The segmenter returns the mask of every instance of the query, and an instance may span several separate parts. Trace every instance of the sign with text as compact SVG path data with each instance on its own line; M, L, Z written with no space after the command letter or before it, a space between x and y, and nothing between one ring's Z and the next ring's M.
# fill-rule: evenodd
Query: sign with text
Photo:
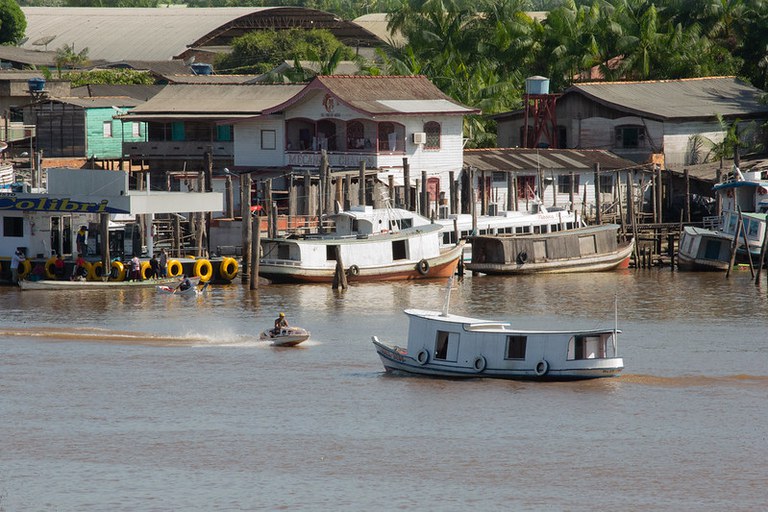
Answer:
M375 168L377 163L377 159L375 155L351 154L345 153L341 154L335 153L328 153L328 162L330 167L340 168L352 168L359 167L361 161L364 161L367 168ZM319 167L321 158L320 153L287 153L287 165L295 167Z
M122 209L110 207L108 200L104 199L98 202L89 202L75 201L68 198L34 197L18 197L13 194L7 195L0 195L0 210L55 212L88 213L130 213Z

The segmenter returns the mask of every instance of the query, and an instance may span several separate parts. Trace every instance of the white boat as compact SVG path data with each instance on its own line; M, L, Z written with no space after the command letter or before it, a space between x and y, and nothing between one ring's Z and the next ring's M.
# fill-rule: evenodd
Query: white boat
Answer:
M563 380L586 379L619 375L624 366L622 358L618 357L617 348L618 328L564 331L527 330L515 329L508 323L484 319L459 316L447 313L447 300L443 312L412 309L404 310L409 319L408 336L404 347L380 340L374 335L372 341L386 371L432 376L468 378L487 377L509 379Z
M715 230L690 226L685 226L681 233L678 250L678 270L726 271L730 264L730 257L732 242L732 236Z
M158 293L165 295L171 295L188 297L201 295L206 290L209 284L207 281L202 287L198 287L199 283L199 277L191 278L192 286L183 290L178 287L178 284L174 285L161 285L157 286Z
M141 288L163 286L176 286L181 282L179 277L162 279L152 279L140 281L105 281L69 280L22 280L18 282L22 290L55 290L59 291L64 290L107 290Z
M630 259L634 246L634 241L618 242L618 231L621 226L614 224L605 224L538 235L502 235L473 237L472 242L472 262L466 264L466 269L487 274L516 274L594 272L628 268Z
M723 249L726 242L723 238L736 239L736 261L758 264L765 236L768 208L768 170L757 169L742 172L739 168L734 166L732 172L725 175L724 180L714 186L714 191L720 195L723 212L720 216L705 218L703 228L682 233L678 253L678 262L682 264L681 270L727 270L730 263L730 247L726 253ZM683 235L687 238L686 243L682 241Z
M265 341L270 341L273 346L288 347L296 346L309 338L311 333L305 329L298 327L283 327L279 332L275 332L274 329L267 329L260 334L260 340Z
M259 275L276 282L332 282L336 273L336 251L339 250L348 281L371 281L440 278L448 277L454 273L463 249L462 243L449 247L441 247L440 240L441 225L432 222L428 219L412 212L390 208L376 209L369 206L353 208L327 217L336 227L331 233L262 239Z

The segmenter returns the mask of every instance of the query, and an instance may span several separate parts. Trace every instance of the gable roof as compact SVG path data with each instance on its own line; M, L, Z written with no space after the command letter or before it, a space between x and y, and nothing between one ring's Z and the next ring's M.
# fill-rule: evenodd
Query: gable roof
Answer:
M4 61L14 63L21 65L54 67L57 55L55 51L42 51L34 49L29 49L12 46L0 45L0 61Z
M714 119L718 113L726 118L738 117L743 118L765 116L768 112L768 105L760 103L760 98L764 95L762 91L734 77L708 77L690 79L636 82L599 82L574 84L564 92L564 96L570 94L581 94L598 103L629 114L660 120L679 120Z
M539 169L554 170L575 170L592 171L594 163L599 163L602 170L614 170L645 167L632 161L620 157L606 150L512 148L495 148L493 149L465 149L463 158L464 166L484 171L535 171Z
M284 101L300 92L304 86L291 84L283 85L202 85L174 84L167 86L150 100L130 112L124 118L131 119L139 118L148 120L192 118L221 119L252 117L271 107Z
M284 103L264 111L264 113L275 113L299 102L311 91L327 91L349 107L371 116L382 115L420 115L428 113L433 114L462 115L479 113L480 110L465 106L457 102L442 92L424 76L347 76L335 75L329 76L317 75L302 92Z
M108 97L123 96L133 98L143 102L148 100L160 92L165 87L162 85L150 85L128 84L121 85L101 84L91 84L73 88L72 87L71 96L80 97Z
M143 102L134 98L123 96L115 96L113 97L71 97L51 98L42 103L48 102L68 104L85 108L135 107Z

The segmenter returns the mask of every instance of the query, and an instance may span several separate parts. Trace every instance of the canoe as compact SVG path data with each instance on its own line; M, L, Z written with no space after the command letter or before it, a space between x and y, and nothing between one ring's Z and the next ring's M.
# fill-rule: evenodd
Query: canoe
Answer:
M25 280L19 281L19 285L22 290L49 290L53 291L68 290L83 290L126 289L141 288L161 286L175 286L179 284L181 280L180 276L171 278L159 279L152 279L140 281L86 281L76 280L72 281L66 280L41 280L37 281Z

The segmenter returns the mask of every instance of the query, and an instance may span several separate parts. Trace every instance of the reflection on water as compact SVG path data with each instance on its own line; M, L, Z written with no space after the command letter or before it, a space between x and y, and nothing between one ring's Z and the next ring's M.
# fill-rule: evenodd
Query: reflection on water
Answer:
M620 352L627 369L617 378L567 383L536 383L485 379L457 380L386 375L370 342L371 334L402 341L407 334L406 308L441 309L445 282L356 284L342 293L324 285L266 286L253 292L238 285L212 287L198 299L159 295L151 289L62 293L0 289L0 394L0 430L3 434L0 471L0 510L274 510L279 509L592 510L596 507L654 510L758 510L764 507L764 483L768 478L764 411L768 409L766 285L755 287L746 272L731 276L650 270L599 274L514 277L469 276L454 286L450 310L463 315L509 321L524 328L612 327L615 297L619 300ZM294 349L279 349L257 339L279 311L285 311L291 324L311 329L313 338Z

